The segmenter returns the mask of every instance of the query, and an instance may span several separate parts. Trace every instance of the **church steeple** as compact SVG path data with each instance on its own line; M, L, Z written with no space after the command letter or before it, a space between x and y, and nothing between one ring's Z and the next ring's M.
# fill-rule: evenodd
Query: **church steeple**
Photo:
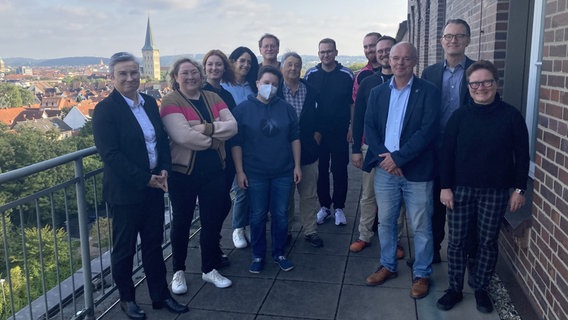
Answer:
M145 44L142 50L156 50L158 49L154 47L153 37L150 24L150 20L148 16L146 33Z
M148 16L145 43L142 49L143 61L143 68L142 72L143 76L153 80L160 80L160 61L159 50L155 46L153 41L153 37L150 24L150 20Z

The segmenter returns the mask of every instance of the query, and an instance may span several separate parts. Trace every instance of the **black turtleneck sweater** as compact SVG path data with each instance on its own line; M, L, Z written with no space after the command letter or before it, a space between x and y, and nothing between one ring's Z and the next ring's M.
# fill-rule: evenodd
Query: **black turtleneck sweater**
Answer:
M529 151L528 133L525 122L520 112L512 106L503 102L497 94L495 100L491 105L481 105L471 102L455 111L449 119L444 136L440 162L441 188L451 188L457 186L462 186L484 188L519 188L525 190L530 162Z

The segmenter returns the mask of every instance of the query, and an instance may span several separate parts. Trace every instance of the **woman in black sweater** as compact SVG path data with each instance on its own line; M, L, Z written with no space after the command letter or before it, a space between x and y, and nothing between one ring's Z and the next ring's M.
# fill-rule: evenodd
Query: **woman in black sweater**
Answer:
M441 310L449 310L463 298L462 291L466 264L469 270L468 284L475 290L476 305L479 312L488 313L494 309L486 291L497 261L499 232L502 219L508 208L512 213L523 206L530 159L529 155L528 132L522 115L516 108L502 101L497 93L498 71L491 62L481 60L471 65L466 72L470 94L473 101L457 110L452 114L445 131L440 162L441 191L440 200L448 209L447 213L449 234L448 243L448 256L449 288L444 296L439 299L437 305ZM464 244L471 230L476 233L478 247L473 262L468 262L467 251ZM511 194L510 188L515 189Z

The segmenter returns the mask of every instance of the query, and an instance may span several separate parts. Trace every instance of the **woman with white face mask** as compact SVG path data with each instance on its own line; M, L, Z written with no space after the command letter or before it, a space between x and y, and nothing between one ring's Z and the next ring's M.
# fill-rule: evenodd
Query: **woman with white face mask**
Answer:
M254 255L249 270L253 274L261 272L264 266L266 249L266 221L268 210L271 214L272 258L283 271L291 271L295 265L284 256L288 225L287 211L289 194L293 182L299 183L301 179L300 160L300 145L298 119L294 108L284 100L276 96L278 86L283 78L279 69L269 66L261 67L256 85L259 93L236 107L233 112L238 124L238 134L231 139L232 153L237 173L238 186L242 189L246 189L249 197L251 240Z

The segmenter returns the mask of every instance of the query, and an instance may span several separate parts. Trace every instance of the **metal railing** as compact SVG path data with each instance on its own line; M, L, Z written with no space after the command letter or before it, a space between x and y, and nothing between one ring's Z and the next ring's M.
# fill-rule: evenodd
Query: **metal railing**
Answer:
M110 249L112 245L111 228L112 220L108 218L109 209L102 199L102 169L101 164L85 173L85 160L97 157L96 147L92 147L5 173L0 174L0 188L17 188L25 180L40 174L48 177L50 170L67 170L73 173L73 177L32 191L27 195L0 204L0 243L0 319L92 319L106 312L105 299L112 296L115 304L117 299L116 288L111 276ZM164 235L163 249L169 249L169 227L171 219L169 200L166 195ZM134 273L143 281L141 256L138 251L134 263ZM199 231L194 229L192 237Z

